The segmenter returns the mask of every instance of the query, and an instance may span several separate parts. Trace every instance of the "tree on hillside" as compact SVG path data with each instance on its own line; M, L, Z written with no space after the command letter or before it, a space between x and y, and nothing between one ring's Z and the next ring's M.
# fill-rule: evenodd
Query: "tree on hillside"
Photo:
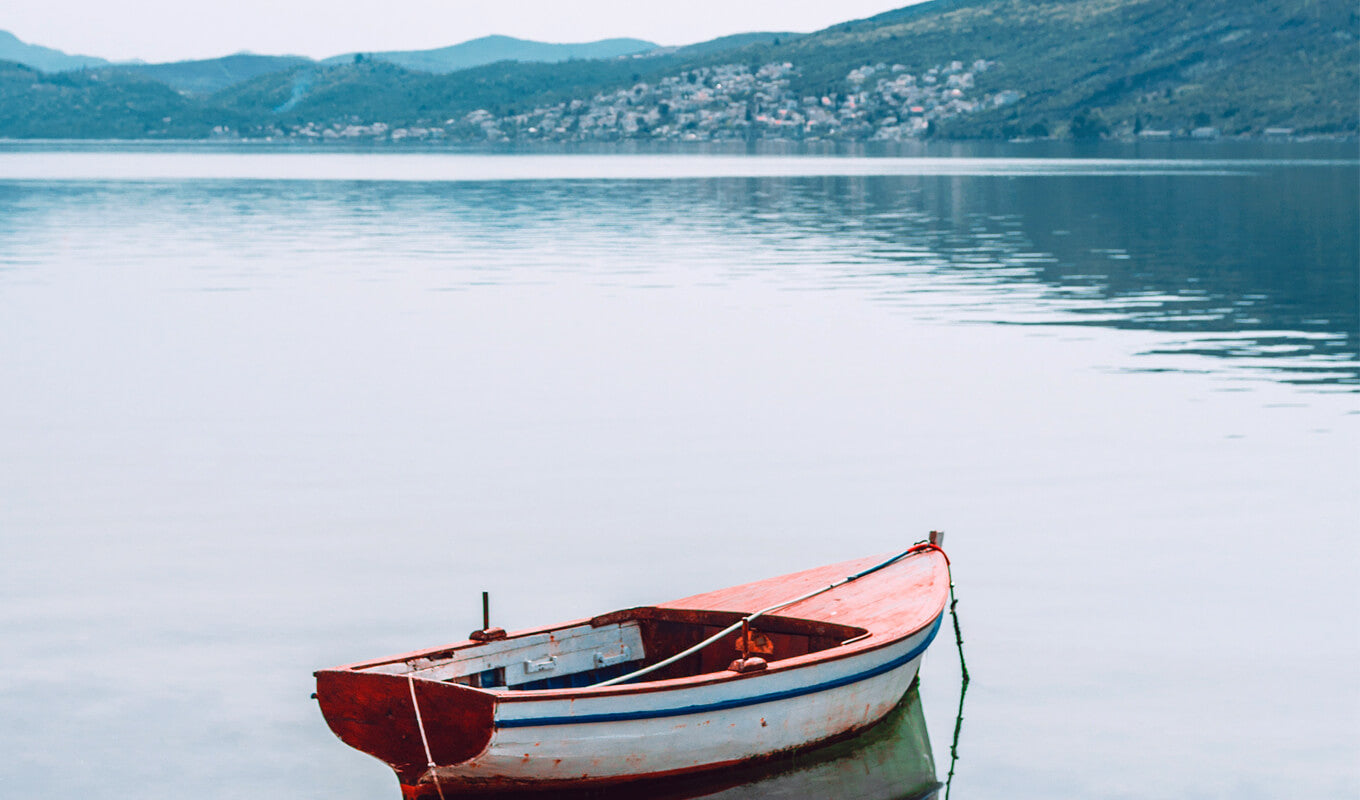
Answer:
M1072 119L1069 130L1071 137L1078 140L1087 140L1098 139L1109 131L1109 128L1097 109L1081 108Z

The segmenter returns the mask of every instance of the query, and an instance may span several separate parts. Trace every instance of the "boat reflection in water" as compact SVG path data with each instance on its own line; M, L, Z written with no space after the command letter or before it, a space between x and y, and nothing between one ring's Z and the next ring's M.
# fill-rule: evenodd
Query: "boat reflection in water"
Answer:
M942 786L938 780L917 686L915 681L901 701L882 721L858 736L809 751L783 756L755 765L732 768L694 776L570 791L493 793L444 790L447 798L493 798L505 800L552 797L568 800L632 800L637 797L660 800L858 800L924 800L937 797Z

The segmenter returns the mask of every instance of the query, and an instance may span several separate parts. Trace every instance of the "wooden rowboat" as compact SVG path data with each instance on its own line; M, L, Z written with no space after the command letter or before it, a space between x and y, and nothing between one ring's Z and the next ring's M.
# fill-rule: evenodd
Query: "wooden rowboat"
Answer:
M885 560L882 556L832 565L672 601L507 635L498 629L478 630L465 642L317 672L317 698L328 724L342 741L385 762L395 770L406 800L424 800L471 790L569 788L666 777L755 761L848 737L875 724L897 705L913 681L923 655L941 625L950 585L948 559L933 540Z

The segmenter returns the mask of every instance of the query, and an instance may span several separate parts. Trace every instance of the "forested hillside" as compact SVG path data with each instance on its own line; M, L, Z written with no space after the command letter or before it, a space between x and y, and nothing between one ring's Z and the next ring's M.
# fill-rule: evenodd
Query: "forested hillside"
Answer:
M0 136L285 136L309 138L357 137L477 140L695 139L766 138L801 139L1008 138L1019 136L1087 137L1153 135L1233 136L1271 133L1353 135L1360 126L1360 7L1351 0L935 0L806 35L756 34L626 56L547 63L504 61L439 75L361 56L336 64L305 63L261 74L210 94L189 96L152 81L154 69L133 77L117 68L47 76L15 66L0 70Z

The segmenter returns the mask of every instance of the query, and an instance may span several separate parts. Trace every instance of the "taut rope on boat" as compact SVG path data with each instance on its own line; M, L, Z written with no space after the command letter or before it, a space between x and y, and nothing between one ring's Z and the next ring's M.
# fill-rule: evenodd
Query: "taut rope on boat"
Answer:
M426 732L417 699L413 674L407 672L408 685L418 728L427 761L428 770L440 800L445 800L439 778L435 770L437 766L432 756Z
M792 599L775 604L753 613L732 624L712 636L685 650L668 658L630 673L594 684L591 688L610 686L629 681L670 665L707 647L762 616L834 589L883 569L910 555L928 550L939 550L943 555L943 549L933 542L934 533L931 541L914 544L911 548L865 570Z

